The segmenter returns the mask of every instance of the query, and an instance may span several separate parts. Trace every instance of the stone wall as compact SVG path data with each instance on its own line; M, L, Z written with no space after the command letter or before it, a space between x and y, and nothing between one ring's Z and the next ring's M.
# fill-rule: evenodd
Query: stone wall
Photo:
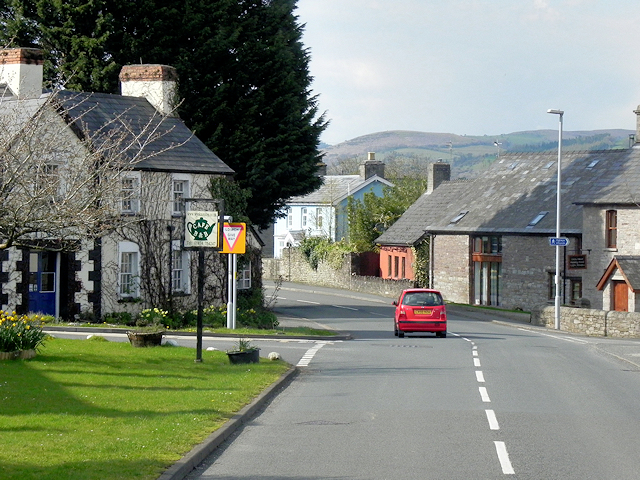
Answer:
M345 289L353 291L384 296L396 299L402 290L413 287L413 282L409 280L395 280L372 277L359 276L354 274L355 270L350 255L346 258L339 269L324 261L319 262L318 268L314 270L297 248L283 249L282 258L262 258L263 272L263 280L276 280L281 277L284 281L295 282L328 287Z
M560 330L593 336L626 337L633 338L640 337L640 313L634 312L623 312L561 307ZM555 324L555 307L550 306L532 311L531 318L531 324L553 328Z
M437 235L434 239L434 257L433 264L434 274L433 276L434 288L441 291L445 297L445 300L457 303L468 304L470 301L470 243L469 236L463 235Z

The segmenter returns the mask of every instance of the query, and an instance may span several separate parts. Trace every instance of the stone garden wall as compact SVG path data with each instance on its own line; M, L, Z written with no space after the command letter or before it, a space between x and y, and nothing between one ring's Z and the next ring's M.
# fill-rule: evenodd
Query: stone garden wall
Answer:
M560 330L594 336L627 337L631 338L640 337L640 312L629 312L607 311L602 310L561 307ZM531 324L553 328L555 324L555 306L548 306L533 311L531 317Z
M362 276L356 275L355 259L348 255L338 270L327 262L320 261L317 269L313 269L304 256L295 248L284 249L281 258L262 258L263 272L263 280L276 280L280 278L286 281L336 288L345 289L358 292L384 296L391 298L397 298L402 290L413 287L413 282L409 280L399 280L383 279L378 277Z

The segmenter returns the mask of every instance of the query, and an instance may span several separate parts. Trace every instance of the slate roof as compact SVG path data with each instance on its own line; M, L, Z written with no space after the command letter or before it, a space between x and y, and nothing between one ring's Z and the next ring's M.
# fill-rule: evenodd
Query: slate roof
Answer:
M382 178L375 175L364 181L360 175L327 175L323 177L323 185L314 191L306 195L293 197L287 201L287 205L331 204L336 205L349 196L376 181L381 182L388 186L392 186L392 183Z
M495 162L479 177L465 183L463 188L455 182L444 182L429 195L424 195L388 230L375 241L382 245L410 245L418 242L425 233L496 234L522 234L555 235L556 209L557 153L514 153L505 155ZM631 204L640 197L640 149L633 149L586 152L565 152L562 157L562 211L561 226L562 234L582 233L582 216L581 205L588 203L624 203ZM536 224L531 224L542 212L547 212ZM452 221L463 213L462 218Z
M178 117L162 117L145 98L106 94L63 91L57 94L69 123L77 126L77 133L86 131L93 142L98 142L102 139L107 138L110 132L125 125L132 130L129 139L133 139L134 135L153 135L144 147L143 159L135 165L136 170L229 175L235 172L198 139ZM135 148L131 148L128 154L135 155Z

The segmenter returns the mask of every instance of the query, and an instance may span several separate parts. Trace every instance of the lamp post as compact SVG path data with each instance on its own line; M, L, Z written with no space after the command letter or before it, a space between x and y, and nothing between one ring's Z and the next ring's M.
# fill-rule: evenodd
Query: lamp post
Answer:
M556 217L556 236L558 239L561 235L561 172L562 150L562 141L563 117L564 111L555 109L548 109L547 113L559 115L558 159L557 170L557 194ZM560 270L560 245L556 244L555 289L555 329L560 330L560 289L561 281Z
M497 155L497 159L499 159L500 153L500 145L502 145L502 143L500 142L494 141L494 145L496 146L498 151Z

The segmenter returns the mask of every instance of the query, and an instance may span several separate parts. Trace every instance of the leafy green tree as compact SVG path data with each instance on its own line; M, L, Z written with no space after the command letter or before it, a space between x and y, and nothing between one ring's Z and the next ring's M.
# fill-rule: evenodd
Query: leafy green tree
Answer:
M269 226L289 197L309 193L320 186L322 180L314 174L322 157L318 150L319 137L327 125L324 115L318 114L318 97L311 94L311 77L308 70L310 55L301 42L302 28L295 15L296 0L6 0L0 7L0 44L7 46L32 46L45 50L45 76L53 84L77 90L116 93L118 89L117 76L122 64L159 63L175 66L180 78L179 91L183 101L178 111L187 124L224 161L235 170L238 184L252 192L247 209L248 218L260 228Z
M427 179L418 177L406 177L400 179L396 179L393 187L385 187L383 197L378 197L372 193L366 193L361 201L350 198L347 209L349 223L349 241L353 249L358 252L376 251L375 239L393 224L424 192L427 186Z

